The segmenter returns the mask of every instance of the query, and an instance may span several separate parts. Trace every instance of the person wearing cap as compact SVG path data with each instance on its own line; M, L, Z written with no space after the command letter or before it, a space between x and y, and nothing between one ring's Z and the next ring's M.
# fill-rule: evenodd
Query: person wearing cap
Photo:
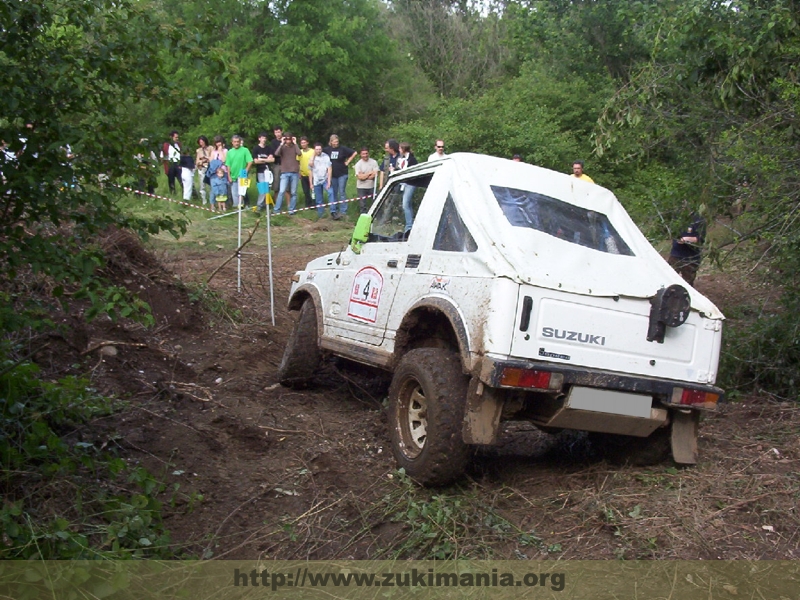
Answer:
M523 162L520 154L514 154L512 158L512 161L517 162Z
M679 237L673 240L668 262L673 268L689 285L693 285L702 260L702 248L705 240L706 226L706 221L699 212L693 211L690 217L690 224L681 233ZM684 201L684 208L688 208L688 202Z

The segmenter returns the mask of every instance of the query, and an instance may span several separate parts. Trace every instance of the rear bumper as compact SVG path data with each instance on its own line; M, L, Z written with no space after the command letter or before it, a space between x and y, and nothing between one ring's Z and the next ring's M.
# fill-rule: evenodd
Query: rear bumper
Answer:
M575 385L601 389L622 391L652 396L666 406L673 406L685 409L716 410L714 408L676 404L672 402L673 390L678 388L718 394L721 402L725 392L716 386L680 381L627 375L595 369L569 366L539 361L513 360L502 360L483 356L480 371L480 380L490 387L501 389L521 389L508 387L501 384L502 371L507 367L514 368L541 370L560 374L563 378L562 391L567 391L569 387Z

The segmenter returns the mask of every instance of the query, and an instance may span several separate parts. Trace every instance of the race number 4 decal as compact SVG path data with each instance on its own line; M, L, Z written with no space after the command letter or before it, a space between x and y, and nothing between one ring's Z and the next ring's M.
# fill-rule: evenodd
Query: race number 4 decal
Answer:
M347 316L363 322L375 323L383 284L383 277L374 267L364 267L355 276L349 299Z

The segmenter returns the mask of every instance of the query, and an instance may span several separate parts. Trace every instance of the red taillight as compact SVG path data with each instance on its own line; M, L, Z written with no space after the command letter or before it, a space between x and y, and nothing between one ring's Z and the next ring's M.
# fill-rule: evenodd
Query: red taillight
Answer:
M541 389L556 389L560 388L563 381L563 375L544 371L528 369L506 367L503 370L500 380L501 386Z
M677 404L689 406L708 408L715 408L719 399L719 394L702 390L698 390L679 388L673 388L672 404Z

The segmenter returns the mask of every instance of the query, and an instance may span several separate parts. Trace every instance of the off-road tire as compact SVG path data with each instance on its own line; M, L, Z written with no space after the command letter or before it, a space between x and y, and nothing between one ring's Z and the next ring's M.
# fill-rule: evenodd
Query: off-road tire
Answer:
M397 462L413 480L427 487L447 484L459 478L468 464L472 451L462 438L463 419L469 378L462 373L459 356L451 351L438 348L423 348L410 351L401 360L394 374L389 393L388 419L393 453Z
M289 337L278 371L278 377L281 384L285 386L294 388L307 386L320 364L321 360L321 354L318 344L316 307L311 299L306 299L300 310L298 319Z
M589 437L592 443L592 447L598 451L602 457L614 464L621 465L625 464L633 466L651 466L659 464L671 459L671 425L656 430L645 438L639 437L590 432Z

